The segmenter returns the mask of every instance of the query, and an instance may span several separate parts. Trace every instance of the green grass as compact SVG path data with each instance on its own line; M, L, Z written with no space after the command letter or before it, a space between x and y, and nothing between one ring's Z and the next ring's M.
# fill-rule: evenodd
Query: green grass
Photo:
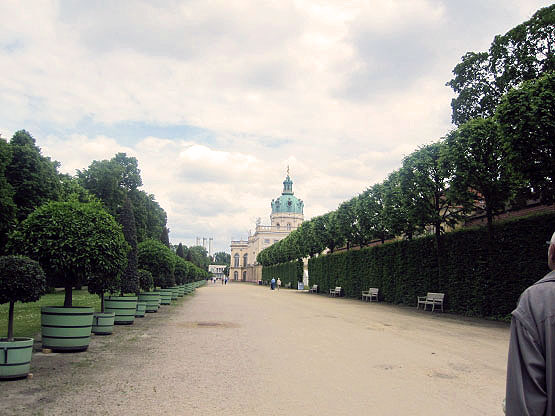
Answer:
M63 306L64 300L64 291L53 294L48 294L41 297L37 302L24 303L16 302L14 309L14 337L34 337L40 330L40 310L42 306ZM100 311L100 300L99 296L90 294L85 290L73 290L73 306L86 306L93 307L96 311ZM6 337L7 333L9 304L2 304L0 307L0 338Z

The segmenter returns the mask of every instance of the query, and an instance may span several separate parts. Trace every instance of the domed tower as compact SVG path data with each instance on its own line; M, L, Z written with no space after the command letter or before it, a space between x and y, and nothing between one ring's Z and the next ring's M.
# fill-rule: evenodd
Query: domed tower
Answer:
M303 201L297 198L294 194L292 188L293 183L289 175L289 170L288 168L287 176L283 183L284 187L281 196L271 202L272 212L270 217L271 219L271 225L277 230L289 231L295 229L303 222L304 218L303 210L304 206Z

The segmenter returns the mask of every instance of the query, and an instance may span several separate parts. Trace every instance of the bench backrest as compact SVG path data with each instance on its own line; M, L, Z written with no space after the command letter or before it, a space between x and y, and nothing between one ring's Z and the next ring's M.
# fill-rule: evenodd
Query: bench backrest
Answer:
M428 301L429 300L439 300L443 301L444 299L445 294L443 293L436 293L428 292L426 297Z
M314 285L313 284L312 289L317 289L318 287L318 285Z
M342 289L342 287L335 287L335 291L341 291Z
M378 288L369 288L369 293L372 294L378 294L379 290Z

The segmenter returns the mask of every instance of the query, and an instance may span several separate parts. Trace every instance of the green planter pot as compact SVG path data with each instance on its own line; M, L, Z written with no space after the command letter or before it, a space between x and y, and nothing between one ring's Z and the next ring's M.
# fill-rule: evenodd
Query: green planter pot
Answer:
M172 289L160 289L161 303L161 305L169 305L171 304L172 296L173 292Z
M146 302L146 313L152 313L157 312L159 307L160 301L160 294L159 290L154 292L141 292L139 295L139 302Z
M137 302L137 306L135 314L135 317L142 318L144 317L146 312L147 302L142 301L138 301L140 302Z
M178 295L179 297L183 297L185 293L185 288L182 284L181 286L178 286Z
M173 300L177 300L179 296L179 288L177 287L173 287L171 288L172 292L172 296L171 299Z
M137 296L105 296L104 301L104 308L105 312L115 312L115 325L128 325L133 324L137 307Z
M45 306L41 308L41 324L42 344L43 348L48 348L53 350L72 351L84 351L89 347L94 311L92 307L63 307Z
M115 314L112 312L108 313L94 313L93 318L92 332L97 335L108 335L113 333L115 318Z
M29 372L33 346L33 338L14 338L14 341L7 341L7 338L0 338L0 380L4 380L21 378L27 376Z

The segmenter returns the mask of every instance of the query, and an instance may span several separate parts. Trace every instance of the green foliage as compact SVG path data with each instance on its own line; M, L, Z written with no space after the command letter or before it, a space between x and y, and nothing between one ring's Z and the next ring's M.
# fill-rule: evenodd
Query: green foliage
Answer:
M0 304L8 302L32 302L37 300L46 292L46 280L45 275L38 262L29 258L24 256L9 255L0 257Z
M526 82L519 88L511 91L503 98L497 110L496 117L500 124L504 149L507 160L517 179L523 179L529 185L536 197L549 204L554 203L555 186L555 72L551 72L536 80Z
M125 241L120 225L97 203L62 202L50 202L35 210L20 225L14 236L14 249L40 262L51 282L62 282L66 289L66 300L64 306L71 306L71 287L86 283L89 276L96 276L95 280L101 278L111 281L118 278L126 265L128 245Z
M174 271L176 255L167 247L158 240L149 239L138 244L138 264L141 269L147 270L152 274L154 281L154 285L164 288L168 288L175 285Z
M164 226L162 230L162 232L160 236L160 241L169 248L171 248L169 237L169 230L168 228Z
M101 202L97 197L82 186L80 184L77 178L75 178L67 174L60 174L59 176L61 187L60 197L60 201L68 202L73 201L85 203L92 202Z
M510 30L504 35L495 37L488 52L475 53L471 52L464 55L461 62L453 69L454 78L447 83L458 95L452 101L452 119L455 124L459 125L474 118L492 116L502 96L525 81L537 78L543 74L555 70L555 52L553 46L555 42L555 4L537 11L532 18Z
M346 296L358 298L362 290L377 286L386 302L416 306L416 296L422 296L429 292L442 292L446 294L446 306L451 312L467 315L487 317L505 316L513 310L522 291L547 273L546 250L545 242L551 235L555 226L555 214L551 213L494 224L496 236L492 262L496 267L490 271L488 267L488 236L486 228L467 229L442 235L444 255L442 261L443 273L439 276L434 237L423 237L409 241L404 240L358 250L319 256L309 260L309 285L317 284L324 293L336 286L343 286Z
M127 265L120 280L120 291L122 295L126 293L136 293L139 289L139 278L137 274L137 239L134 215L132 206L128 198L126 199L122 209L118 217L119 222L122 226L124 237L130 248L127 257Z
M208 257L208 253L204 247L200 246L192 246L187 249L186 260L194 264L203 270L207 271L210 263L210 258Z
M214 255L214 264L225 265L230 265L231 260L231 256L229 253L223 252L216 252Z
M186 260L176 255L175 258L175 268L174 270L175 282L178 286L186 283L190 281L191 269L188 265Z
M59 176L57 171L58 163L52 161L47 157L41 156L41 150L35 144L35 140L26 130L20 130L14 134L10 142L10 146L12 155L11 160L5 171L6 178L14 190L13 200L17 208L17 221L22 221L34 210L41 205L51 200L56 200L60 197L61 188Z
M139 280L139 286L141 291L149 291L153 288L154 282L153 277L150 271L142 269L137 269L137 273Z
M511 196L514 185L511 179L499 135L499 127L495 120L491 119L474 119L462 125L448 136L444 150L443 159L453 165L454 169L449 190L450 195L454 195L454 199L478 211L484 210L490 225L493 220L493 216L504 211L506 204Z
M294 261L263 267L262 272L262 280L269 282L273 278L277 279L280 278L282 282L282 286L286 286L290 283L292 288L297 288L297 282L303 282L303 264L302 260Z
M5 253L5 246L7 242L9 233L15 225L16 219L16 206L13 200L14 192L13 188L6 178L6 170L10 164L12 159L12 152L11 148L6 141L0 138L0 254Z
M136 225L137 233L137 239L139 243L148 239L159 239L163 229L165 226L167 221L167 217L166 213L155 200L155 196L140 190L132 190L128 192L128 197L132 202Z

